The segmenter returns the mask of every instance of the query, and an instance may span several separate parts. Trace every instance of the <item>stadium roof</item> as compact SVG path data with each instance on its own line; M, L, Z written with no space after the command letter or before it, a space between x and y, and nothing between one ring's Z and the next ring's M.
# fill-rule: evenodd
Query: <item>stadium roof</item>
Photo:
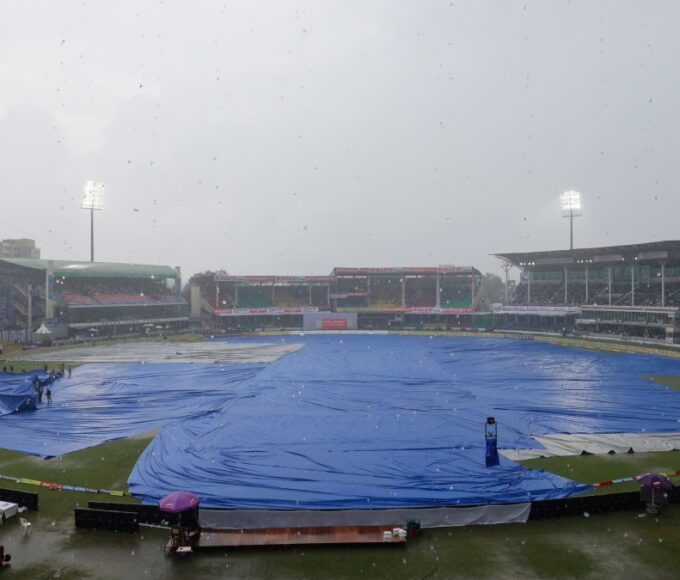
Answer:
M433 267L335 267L329 276L285 276L263 275L239 276L230 275L225 272L215 272L213 279L217 282L235 282L245 284L281 284L285 285L304 284L322 284L333 283L338 276L363 276L376 274L393 275L397 276L406 275L466 274L482 275L480 271L470 266L465 267L448 265Z
M473 274L480 275L479 270L469 266L442 265L433 267L335 267L331 274L334 276L364 276L369 274L404 275L402 274L419 275L452 274Z
M331 276L286 276L264 275L254 275L244 276L230 275L218 272L214 276L214 281L219 282L235 282L247 284L250 283L259 284L263 283L274 284L292 285L299 284L330 283L335 281L335 278Z
M50 262L55 276L67 277L115 277L138 278L173 279L177 277L175 269L169 266L123 263L94 262L36 259L1 259L0 263L5 262L17 266L30 269L43 271L47 269Z
M630 262L680 262L680 241L661 241L637 244L576 249L534 252L506 253L493 254L498 258L509 262L518 267L523 268L527 266L536 267L542 267L567 266L571 264L579 266L592 263L609 265Z

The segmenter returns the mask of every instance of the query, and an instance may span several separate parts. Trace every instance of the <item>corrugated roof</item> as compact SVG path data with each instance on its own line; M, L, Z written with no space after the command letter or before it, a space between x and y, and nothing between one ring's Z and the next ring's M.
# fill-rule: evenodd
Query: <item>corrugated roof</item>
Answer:
M80 261L51 260L53 269L55 275L67 277L119 277L142 278L176 278L176 270L170 266L126 263L92 262ZM2 259L0 261L31 269L46 270L48 266L48 260L42 259Z
M653 261L664 260L670 262L680 261L680 241L673 240L671 241L659 241L635 244L613 246L582 248L576 248L572 250L561 250L530 252L502 253L493 254L498 258L511 262L515 265L530 263L534 266L548 267L558 265L579 264L588 260L592 260L601 264L621 262L622 257L624 260Z

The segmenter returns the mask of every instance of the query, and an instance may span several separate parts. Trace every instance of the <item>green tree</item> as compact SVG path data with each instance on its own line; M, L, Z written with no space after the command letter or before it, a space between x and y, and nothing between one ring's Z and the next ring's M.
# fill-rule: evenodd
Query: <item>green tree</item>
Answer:
M501 277L492 273L486 273L482 277L477 295L477 305L478 309L487 310L493 302L502 302L504 298L504 283Z

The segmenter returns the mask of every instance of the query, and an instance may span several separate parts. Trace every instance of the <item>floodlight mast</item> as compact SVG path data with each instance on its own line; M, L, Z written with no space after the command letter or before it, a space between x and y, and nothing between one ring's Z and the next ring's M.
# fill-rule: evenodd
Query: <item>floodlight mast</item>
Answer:
M82 201L81 208L90 210L91 224L91 262L94 262L94 212L95 210L99 211L103 209L103 199L105 188L105 184L100 182L87 181L84 188L84 193Z
M507 306L509 297L508 286L509 285L508 276L509 271L512 267L512 263L509 261L504 261L501 266L505 273L505 282L504 287L505 303Z
M573 250L573 219L582 215L580 193L576 191L565 191L560 195L561 211L562 217L570 217L570 250Z

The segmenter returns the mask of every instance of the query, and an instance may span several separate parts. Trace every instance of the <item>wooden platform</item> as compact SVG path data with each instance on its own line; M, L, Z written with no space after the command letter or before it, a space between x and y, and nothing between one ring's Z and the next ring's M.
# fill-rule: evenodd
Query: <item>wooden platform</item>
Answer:
M384 540L384 532L389 532L401 526L396 524L389 526L348 526L314 527L218 530L201 530L195 541L191 541L191 546L198 549L228 547L288 546L293 545L352 544L405 544L406 539L395 535L388 541ZM165 548L172 550L172 539Z

